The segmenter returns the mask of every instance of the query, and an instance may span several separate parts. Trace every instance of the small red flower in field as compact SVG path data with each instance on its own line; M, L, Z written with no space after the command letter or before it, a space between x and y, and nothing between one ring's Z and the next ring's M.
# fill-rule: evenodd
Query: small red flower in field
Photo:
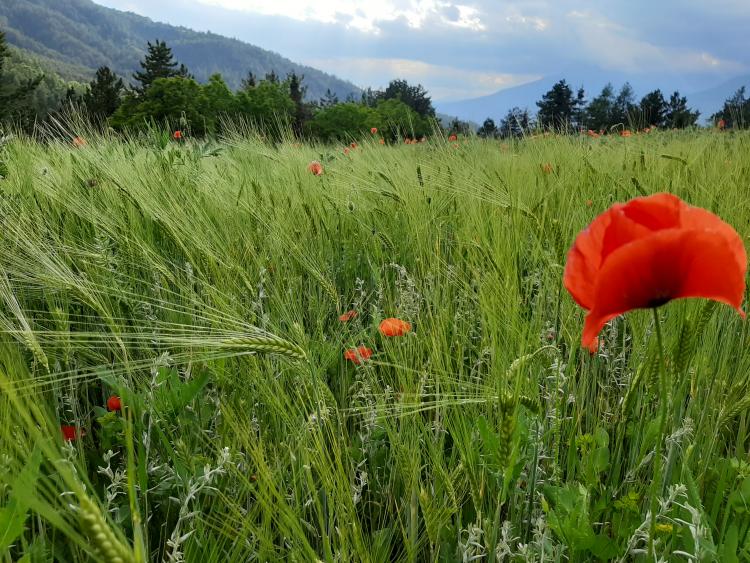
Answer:
M312 161L308 166L308 171L312 173L313 175L317 176L321 176L324 172L322 164L318 161Z
M356 149L358 146L356 142L352 142L350 145L351 149Z
M452 134L448 137L448 141L451 142L457 141L457 136L456 134Z
M674 195L662 193L632 200L624 204L616 204L596 218L576 239L568 255L563 282L575 301L587 311L582 337L582 345L596 351L596 337L608 321L631 310L657 307L673 299L701 297L727 304L733 307L744 317L740 307L744 295L747 258L742 240L732 227L710 212L687 204Z
M113 395L107 401L107 409L110 411L121 411L122 407L122 403L119 396Z
M176 130L173 134L173 139L178 141L182 139L182 133L180 130Z
M87 145L87 142L83 137L77 136L72 139L72 144L75 148L79 148L83 147Z
M370 131L371 131L371 134L376 135L378 131L377 127L372 127Z
M631 137L631 131L629 130L623 130L620 132L620 136L623 137Z
M358 316L358 312L354 310L350 310L346 312L339 316L339 321L344 322L348 322L354 319Z
M726 124L725 120L724 119L720 119L717 123L717 125L718 129L722 130L725 128Z
M350 361L356 365L360 365L364 361L368 360L372 356L373 352L372 350L363 345L358 346L360 347L349 349L344 352L344 358Z
M382 138L381 137L379 141L380 145L385 145L385 140Z
M545 174L549 174L553 172L554 169L552 164L550 163L544 163L546 164L542 165L542 169Z
M386 318L380 323L379 328L381 334L387 337L391 337L402 336L411 331L412 327L410 323L397 318Z
M587 135L592 138L598 138L600 135L592 130L590 128L587 132Z
M61 425L60 427L63 437L64 441L74 441L82 437L86 434L84 429L71 425Z
M593 203L594 202L590 199L586 201L586 205L589 207L592 207Z
M345 155L347 155L351 152L350 151L348 147L345 147L343 152L344 152Z

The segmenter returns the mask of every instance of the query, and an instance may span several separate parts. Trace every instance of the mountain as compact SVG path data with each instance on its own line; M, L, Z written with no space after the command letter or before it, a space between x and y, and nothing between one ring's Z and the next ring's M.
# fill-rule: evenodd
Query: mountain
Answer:
M733 95L740 87L745 86L750 95L750 75L746 75L737 77L710 88L689 94L687 97L691 106L701 111L701 121L710 118L711 114L715 113L721 109L725 101Z
M578 67L563 72L555 76L545 77L533 82L502 90L486 96L451 102L436 103L436 109L445 114L481 123L489 116L498 123L512 107L528 108L531 113L536 113L537 109L536 103L555 83L564 78L574 90L584 84L586 92L586 97L589 101L599 93L606 82L611 82L617 91L623 83L628 82L633 86L636 96L639 97L659 87L667 99L676 88L687 97L689 106L701 112L701 122L720 109L726 99L730 97L740 86L745 85L750 89L750 76L737 77L704 90L696 90L695 84L714 81L709 79L697 80L676 73L655 75L630 75L622 73L611 73L603 74L601 69Z
M342 100L351 95L359 97L360 91L355 85L313 68L297 64L277 54L243 42L212 33L199 32L154 21L138 15L100 6L89 0L0 0L0 27L5 33L9 44L33 54L39 62L69 80L88 80L99 66L106 65L128 80L138 68L148 41L163 40L171 47L176 59L185 64L198 81L205 81L213 73L221 73L231 88L237 89L249 70L261 78L271 71L282 77L292 72L303 75L308 99L320 99L329 88Z

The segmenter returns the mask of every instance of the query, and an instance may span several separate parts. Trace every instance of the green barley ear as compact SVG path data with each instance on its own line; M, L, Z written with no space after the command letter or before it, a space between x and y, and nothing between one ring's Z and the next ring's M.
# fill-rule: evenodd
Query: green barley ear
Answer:
M649 349L644 358L642 363L638 368L631 381L623 401L621 412L623 417L626 418L632 406L632 402L637 395L638 386L646 379L648 387L655 385L659 367L658 360L658 355L655 350Z
M696 351L699 337L712 316L717 304L715 301L706 301L702 308L698 311L696 315L686 320L682 327L679 339L673 353L674 361L674 375L683 375Z
M305 351L300 347L288 341L274 335L268 334L260 334L241 337L229 338L219 342L219 347L233 350L250 352L267 353L280 355L295 359L303 360L307 357Z
M539 414L541 411L541 406L537 398L521 395L519 398L519 403L525 407L528 410L534 414Z
M507 467L512 449L512 438L515 427L515 402L509 393L503 395L500 399L499 409L500 413L500 422L498 432L499 436L498 455L498 460L502 468Z
M95 551L105 561L109 563L135 563L135 557L130 547L123 544L114 533L100 511L99 507L86 497L80 497L80 512L81 526L84 533L89 539Z

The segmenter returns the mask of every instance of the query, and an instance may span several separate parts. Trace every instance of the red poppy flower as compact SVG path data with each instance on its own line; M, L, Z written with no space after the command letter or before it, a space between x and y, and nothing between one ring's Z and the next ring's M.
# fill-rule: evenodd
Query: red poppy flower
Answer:
M322 175L323 173L323 167L321 163L317 161L312 161L308 166L308 171L310 171L313 175L318 176Z
M357 144L356 142L352 142L350 145L351 149L356 149L358 145Z
M597 138L599 137L599 134L590 129L587 132L588 137Z
M452 134L448 137L448 141L453 142L453 141L457 141L457 136L456 134Z
M372 356L373 352L372 350L363 345L358 346L360 347L349 349L344 352L344 358L350 361L356 365L360 365L364 361L368 360Z
M411 331L412 327L410 323L397 318L387 318L382 321L379 326L379 329L382 334L387 337L391 337L402 336Z
M724 119L720 119L717 123L717 127L721 130L725 129L726 123Z
M564 274L564 285L578 304L587 311L581 343L595 352L596 337L608 321L633 309L652 308L680 298L701 297L731 305L744 317L740 307L744 293L747 258L742 240L732 227L710 212L687 204L674 195L663 193L631 200L624 204L616 204L600 215L578 236L569 252Z
M71 425L62 425L60 426L64 441L74 441L82 437L86 434L84 429Z
M350 151L348 147L345 147L343 152L344 152L345 155L348 155Z
M630 137L631 135L631 131L629 130L624 130L620 132L620 136L623 137Z
M347 322L351 320L352 320L358 316L358 312L354 310L350 310L346 312L339 316L339 321L343 322Z
M382 146L383 145L385 144L385 140L382 138L380 138L379 142Z
M373 135L377 134L378 130L376 127L372 127L371 130L371 132Z
M173 138L174 140L178 140L182 139L182 133L180 130L176 130L173 134Z
M542 169L545 174L549 174L553 172L554 169L552 164L550 163L545 163L542 167Z
M107 401L107 409L110 411L121 411L122 405L121 400L119 396L113 395Z
M79 148L83 147L87 145L87 141L83 138L79 136L77 136L72 139L72 143L74 147Z

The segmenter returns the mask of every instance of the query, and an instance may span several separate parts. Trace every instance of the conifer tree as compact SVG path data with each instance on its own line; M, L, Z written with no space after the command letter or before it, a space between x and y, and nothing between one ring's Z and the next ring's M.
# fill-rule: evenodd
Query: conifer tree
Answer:
M88 91L83 95L83 101L91 115L103 119L108 117L114 113L120 105L122 93L124 89L124 85L122 80L106 66L102 66L97 70L95 78L90 82Z
M180 65L175 61L171 50L164 41L155 40L155 43L148 42L146 57L140 63L143 70L133 74L133 77L140 85L134 89L141 95L156 79L163 78L179 77L188 78L190 77L187 69L184 65Z

